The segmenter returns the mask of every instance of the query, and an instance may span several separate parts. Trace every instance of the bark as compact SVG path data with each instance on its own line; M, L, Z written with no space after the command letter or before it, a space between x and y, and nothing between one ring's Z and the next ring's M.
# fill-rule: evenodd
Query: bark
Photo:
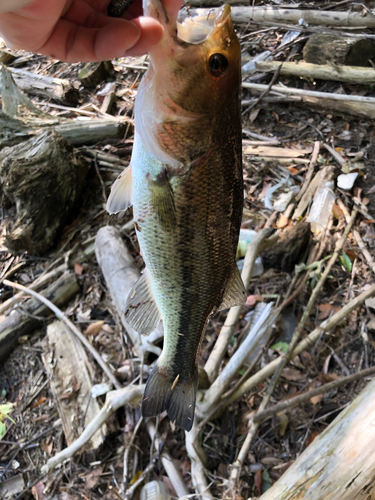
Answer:
M285 473L266 493L261 496L259 500L320 500L324 499L331 500L337 499L344 500L369 500L375 497L375 448L372 444L375 440L375 400L373 396L375 389L375 378L367 386L357 397L329 426L323 433L316 438L313 442Z
M83 184L88 168L87 162L60 136L53 129L45 131L18 145L3 149L0 154L0 194L7 205L16 205L16 219L6 237L5 242L6 246L14 251L25 249L35 254L44 252L53 245L60 231L73 215L80 200Z
M375 62L375 45L371 40L346 37L324 33L316 33L311 36L304 46L303 53L304 59L307 63L311 63L319 65L325 65L330 62L336 65L363 66L366 67L372 67L370 61Z
M71 82L68 80L45 76L37 74L21 69L9 68L16 83L19 88L29 94L49 99L66 104L74 106L77 105L79 97L79 93L77 89L75 89Z
M261 23L268 22L274 25L278 23L289 23L298 24L301 18L309 25L334 26L342 28L347 27L362 27L375 28L375 16L367 11L365 15L360 12L347 12L308 10L278 7L266 7L234 6L232 9L232 18L234 23L246 23L253 21ZM189 14L186 12L181 12L180 19L190 16L209 14L210 9L190 9ZM194 5L201 4L200 0ZM194 3L190 0L190 5Z
M160 356L161 350L147 341L147 337L142 336L130 327L125 321L124 313L126 300L134 285L140 276L140 272L134 264L134 259L125 245L122 240L120 232L115 227L105 226L98 231L96 242L96 257L105 279L111 296L123 325L139 357L142 357L146 350Z
M358 84L375 83L375 68L362 68L350 66L337 66L333 67L329 65L320 65L320 63L313 64L301 62L283 62L281 66L280 73L282 75L288 75L306 78L337 81ZM255 64L258 72L269 72L274 73L279 67L281 63L273 61L272 62L262 61Z
M46 317L51 311L37 300L33 298L26 301L23 306L18 308L0 323L0 361L4 360L17 343L20 336L31 334L42 325L42 321L39 317ZM80 289L75 276L72 272L62 276L55 282L50 285L42 294L57 306L61 307L74 297L78 293Z
M77 439L86 425L101 412L97 399L91 397L92 380L94 379L94 370L82 345L62 321L55 321L47 327L47 336L43 341L44 353L42 357L50 381L50 385L62 423L66 441L69 447ZM86 445L87 449L96 449L102 444L105 433L105 426L102 426L91 438Z
M91 62L85 65L81 70L78 75L79 80L84 87L96 87L100 82L104 81L114 73L114 67L110 61L103 61L101 62Z

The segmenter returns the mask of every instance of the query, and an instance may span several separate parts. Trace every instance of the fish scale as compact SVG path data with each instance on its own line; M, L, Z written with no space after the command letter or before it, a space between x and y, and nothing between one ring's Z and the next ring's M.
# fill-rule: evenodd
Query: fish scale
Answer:
M200 19L200 23L210 23L201 41L194 31L194 43L188 43L189 29L196 30L196 26L184 27L184 41L176 37L176 21L167 16L158 0L150 0L147 12L166 24L163 42L150 52L151 66L138 91L135 109L135 137L130 168L114 183L107 207L113 212L126 208L132 203L137 236L146 268L129 296L125 308L126 321L140 333L149 334L163 319L164 331L163 350L147 382L142 403L143 417L154 416L166 410L171 420L188 431L193 423L198 377L197 361L201 343L210 314L230 306L244 303L246 295L235 260L243 203L243 189L241 155L241 112L239 99L240 77L240 47L232 26L229 5L215 12L215 18Z

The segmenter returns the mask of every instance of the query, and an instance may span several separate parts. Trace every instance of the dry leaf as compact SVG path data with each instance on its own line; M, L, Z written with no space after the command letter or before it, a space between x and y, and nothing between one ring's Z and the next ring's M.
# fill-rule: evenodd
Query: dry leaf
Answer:
M283 437L284 437L289 423L289 419L286 413L282 412L281 412L277 414L278 419L279 419L278 428L278 432L282 438Z
M310 433L306 440L306 445L309 446L319 434L317 431L314 431Z
M310 400L311 403L314 404L314 405L319 403L322 399L323 395L321 394L319 394L319 395L311 397Z
M89 335L94 336L94 337L100 333L103 328L104 324L104 322L105 321L101 320L90 324L83 333L87 336Z
M288 224L289 219L282 214L281 214L277 222L277 227L279 228L283 228L287 226Z
M32 493L35 499L38 500L46 500L46 496L44 494L44 485L40 480L39 482L35 484L32 488Z
M318 315L318 319L321 320L323 320L327 318L332 314L338 311L340 309L330 304L320 304L318 307L318 308L320 312Z
M53 447L53 443L52 439L48 445L43 439L41 444L43 449L47 454L51 456Z
M46 401L47 398L43 396L39 398L30 408L33 409L40 405L41 404Z
M83 271L83 266L81 264L77 263L75 263L74 266L74 273L80 276L82 275Z
M335 218L338 219L342 216L343 216L343 212L341 208L336 204L333 204L332 213Z
M102 328L103 331L109 334L113 334L114 333L114 329L107 324L104 324Z
M305 379L305 374L301 373L300 371L293 368L284 368L284 369L282 372L282 377L286 379L286 380L295 381Z
M298 175L299 171L296 167L292 166L287 166L289 167L286 167L290 174L293 175Z
M262 471L263 467L260 467L257 471L254 476L254 482L257 489L260 495L262 492L261 486L262 484Z
M250 113L249 118L250 122L253 123L256 119L259 113L260 109L259 107L257 108L256 108Z
M88 490L92 490L98 483L103 472L103 468L97 468L99 469L95 469L88 473L85 477L85 489Z
M327 356L324 362L323 366L323 370L322 370L325 375L328 373L329 364L332 356L332 354L331 354Z

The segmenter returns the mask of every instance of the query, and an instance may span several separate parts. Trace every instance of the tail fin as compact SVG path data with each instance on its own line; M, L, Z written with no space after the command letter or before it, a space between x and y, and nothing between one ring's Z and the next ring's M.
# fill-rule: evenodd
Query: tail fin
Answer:
M166 410L170 419L185 430L190 431L192 427L194 418L197 387L198 385L198 371L191 377L183 379L178 376L174 378L162 367L160 367L156 364L147 382L142 401L142 413L143 417L147 417L156 416Z

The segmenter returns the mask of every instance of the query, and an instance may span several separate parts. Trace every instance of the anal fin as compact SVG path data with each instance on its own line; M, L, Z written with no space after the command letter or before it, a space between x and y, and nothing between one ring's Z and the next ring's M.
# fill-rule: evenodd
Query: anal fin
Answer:
M233 306L242 305L246 302L247 297L245 288L239 271L236 265L233 274L228 284L222 301L220 305L216 311L219 311L233 307Z
M167 370L156 364L147 381L142 402L142 417L149 417L156 416L166 410L171 421L176 423L177 426L181 427L186 431L190 431L193 425L196 399L196 395L198 384L198 373L187 379L180 379L180 376L174 377L170 376Z
M120 175L116 180L112 186L110 195L107 201L107 211L112 214L127 210L133 204L132 199L132 176L131 165L128 166Z
M125 318L127 323L136 331L141 334L147 335L154 331L158 324L161 318L159 310L155 302L147 269L145 269L141 276L135 284L127 299L125 306Z

